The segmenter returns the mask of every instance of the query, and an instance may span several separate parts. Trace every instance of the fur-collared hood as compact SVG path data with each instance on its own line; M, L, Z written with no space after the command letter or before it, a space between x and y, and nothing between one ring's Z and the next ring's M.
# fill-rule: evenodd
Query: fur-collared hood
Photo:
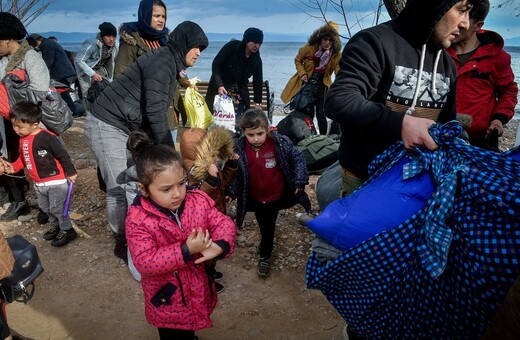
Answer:
M338 24L330 20L328 23L317 29L309 36L308 43L310 45L320 45L322 37L331 37L333 40L333 49L335 54L341 52L342 47L338 29Z
M26 40L23 40L23 41L17 51L10 57L8 62L6 66L6 72L9 72L14 70L21 64L24 59L25 55L28 51L33 49Z
M208 170L211 164L215 164L215 156L223 163L230 159L234 153L233 147L234 143L231 133L225 128L217 126L210 129L201 139L197 147L197 153L191 173L196 181L204 180L208 175Z
M139 37L137 30L133 29L131 26L126 23L122 23L120 27L119 28L119 32L120 40L123 41L128 44L133 46L137 45L138 41L137 37Z

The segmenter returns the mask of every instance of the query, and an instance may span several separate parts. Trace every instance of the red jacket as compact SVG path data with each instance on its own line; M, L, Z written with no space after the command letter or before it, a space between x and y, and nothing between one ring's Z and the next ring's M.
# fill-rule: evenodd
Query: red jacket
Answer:
M217 302L217 295L213 282L207 275L205 265L196 265L192 259L186 262L182 249L192 229L200 227L204 230L209 230L213 241L218 243L225 242L229 247L226 255L233 253L236 237L236 227L232 219L221 213L215 208L212 200L202 190L187 190L185 201L179 210L178 216L181 226L177 222L175 218L171 218L164 209L162 210L149 200L141 197L129 209L126 220L126 235L133 262L142 277L141 282L144 294L146 319L149 323L159 328L170 328L190 330L197 330L213 326L210 317ZM171 298L171 305L162 305L156 308L151 302L152 297L168 283L173 283L177 288Z
M498 119L505 125L514 115L517 102L518 87L511 67L511 56L503 50L504 42L500 35L491 31L481 30L476 34L481 44L468 61L462 67L453 48L447 48L448 52L455 62L458 70L456 105L457 113L468 114L474 118L468 132L470 139L477 138L484 135L492 120Z

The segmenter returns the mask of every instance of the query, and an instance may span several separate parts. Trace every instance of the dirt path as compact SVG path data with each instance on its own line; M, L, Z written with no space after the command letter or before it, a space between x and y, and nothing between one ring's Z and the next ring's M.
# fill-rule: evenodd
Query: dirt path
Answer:
M63 136L67 147L78 169L79 174L72 205L73 210L76 214L75 224L92 238L82 237L63 248L55 248L41 238L48 226L39 226L35 220L37 209L32 210L34 218L28 222L18 222L0 223L0 227L6 235L22 234L37 246L45 271L37 282L35 297L26 305L15 303L6 306L11 329L25 338L34 339L158 339L157 330L146 323L141 286L132 277L127 268L112 253L113 241L105 225L104 195L97 187L95 163L82 134L83 121L79 120ZM214 327L197 333L201 339L340 339L344 322L319 291L305 289L305 264L313 237L310 232L296 222L297 209L291 209L280 216L276 239L273 271L268 279L259 279L256 274L257 255L254 250L259 238L258 231L251 215L247 217L246 224L239 234L240 244L230 259L221 262L218 267L224 274L225 291L219 295L219 302L213 315Z

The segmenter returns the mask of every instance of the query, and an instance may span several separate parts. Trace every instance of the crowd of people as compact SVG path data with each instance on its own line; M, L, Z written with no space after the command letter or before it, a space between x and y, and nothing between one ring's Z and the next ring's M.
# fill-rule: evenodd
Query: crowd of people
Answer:
M0 79L11 73L28 80L30 89L48 92L52 79L67 88L77 81L86 113L85 135L96 158L100 180L106 192L107 223L115 239L114 254L135 269L134 277L142 283L147 321L157 327L161 339L194 339L197 330L212 326L210 316L224 287L219 282L223 277L215 266L234 252L237 227L241 228L247 211L254 212L261 238L258 248L258 277L269 277L278 211L300 204L308 213L312 207L305 189L310 180L302 153L288 137L275 132L261 107L263 72L260 50L265 38L262 29L247 27L241 40L234 39L224 45L214 58L205 102L212 112L215 96L231 96L236 113L236 129L232 131L219 127L186 130L180 137L180 154L176 149L180 96L179 87L188 87L186 70L193 66L210 42L200 25L186 20L170 31L167 26L167 7L162 0L141 0L138 8L137 21L120 24L119 32L111 22L100 23L98 37L86 40L73 58L52 38L28 33L18 18L8 13L0 13ZM329 133L327 117L341 126L338 160L341 167L341 196L351 195L369 179L369 164L393 144L401 141L408 150L439 148L428 131L437 122L444 123L464 116L471 122L465 127L470 144L487 149L491 135L502 136L503 126L513 117L519 91L511 68L511 58L503 49L504 41L497 33L481 29L489 9L489 0L438 0L425 2L411 0L396 18L355 34L343 49L337 24L329 21L312 33L294 59L296 70L280 96L288 103L307 82L315 85L316 95L304 113L317 120L320 135ZM0 163L0 204L11 203L0 221L10 221L29 213L24 167L34 186L43 223L50 222L50 229L42 236L53 246L62 247L78 237L69 217L64 213L69 185L74 183L78 175L62 141L42 124L42 107L27 100L11 104L0 86L0 127L3 158ZM60 93L75 117L82 115L67 90ZM231 217L226 205L237 199L236 216ZM254 102L250 103L248 84L251 78ZM349 328L351 338L363 336ZM1 336L9 336L6 323Z

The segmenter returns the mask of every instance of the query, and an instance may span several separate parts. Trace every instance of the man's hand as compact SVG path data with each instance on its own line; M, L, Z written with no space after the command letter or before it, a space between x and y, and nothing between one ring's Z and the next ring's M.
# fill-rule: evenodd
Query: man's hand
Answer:
M496 119L491 122L489 127L487 130L487 134L491 134L491 132L495 129L499 130L498 131L498 136L502 136L504 131L502 122L499 120Z
M91 81L97 82L101 82L103 79L104 78L100 75L96 73L93 75L92 75L91 79L93 80Z
M224 86L222 86L218 88L218 94L221 95L228 94L228 93Z
M402 124L401 137L404 143L405 148L409 150L413 150L417 147L423 146L432 151L437 149L438 147L428 132L429 127L435 123L435 121L429 119L414 117L405 114Z

